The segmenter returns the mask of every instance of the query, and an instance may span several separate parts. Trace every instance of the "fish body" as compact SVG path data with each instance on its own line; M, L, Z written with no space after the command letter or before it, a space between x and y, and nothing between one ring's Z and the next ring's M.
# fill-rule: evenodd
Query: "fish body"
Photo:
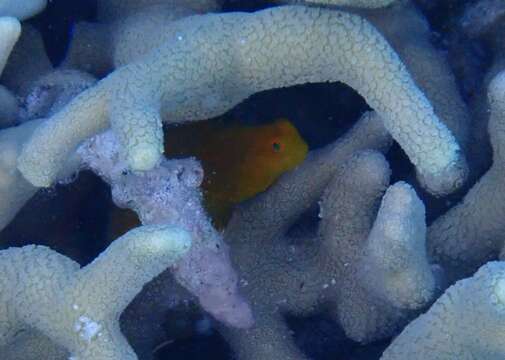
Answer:
M201 161L204 172L204 179L202 186L206 203L215 207L229 207L248 199L265 190L283 173L290 170L303 161L309 148L294 126L287 119L280 119L270 124L258 126L242 126L236 125L224 128L220 125L208 121L183 124L167 132L165 143L165 154L168 158L193 156Z
M281 175L285 172L293 169L304 160L308 151L307 145L291 122L285 119L279 119L270 124L255 126L234 125L226 126L215 121L203 121L186 123L173 126L165 130L165 157L170 158L196 157L201 162L204 172L204 178L201 186L204 197L204 205L214 224L218 228L223 228L227 222L235 205L264 191ZM132 218L130 213L126 218ZM115 221L121 219L111 219Z

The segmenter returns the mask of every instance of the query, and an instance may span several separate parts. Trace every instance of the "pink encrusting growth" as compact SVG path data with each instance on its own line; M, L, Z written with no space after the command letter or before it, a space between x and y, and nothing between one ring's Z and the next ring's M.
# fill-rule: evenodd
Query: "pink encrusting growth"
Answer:
M152 170L139 173L129 171L125 160L121 157L119 143L111 131L98 135L84 143L77 151L85 164L111 184L113 200L119 207L127 207L135 211L143 224L173 224L189 232L193 239L193 244L186 256L176 263L170 269L178 282L192 294L198 298L202 307L219 320L231 326L242 328L250 327L253 323L252 313L248 305L238 292L238 278L230 262L227 245L223 241L222 237L213 227L202 205L202 195L199 187L203 178L203 173L199 163L194 159L164 160Z

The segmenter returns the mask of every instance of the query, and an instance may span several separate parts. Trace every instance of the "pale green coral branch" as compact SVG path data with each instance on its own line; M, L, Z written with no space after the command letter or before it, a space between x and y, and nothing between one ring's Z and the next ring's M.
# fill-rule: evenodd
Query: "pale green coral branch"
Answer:
M78 93L96 81L88 75L77 71L61 70L49 73L39 78L32 85L31 91L25 102L22 113L17 114L18 119L25 121L20 125L8 128L0 131L0 231L5 227L28 200L35 194L38 189L28 182L17 169L17 159L21 152L23 145L32 135L34 131L45 120L40 118L56 112ZM80 167L80 158L72 154L58 175L58 181L67 179ZM26 121L35 118L35 120Z
M179 122L213 117L222 114L252 94L269 89L313 82L341 81L356 89L383 119L387 129L400 144L413 163L427 188L435 194L450 193L462 183L466 175L466 163L458 145L450 132L437 117L425 96L414 83L398 56L381 35L365 20L359 16L334 10L293 6L283 6L250 14L242 13L215 14L192 17L173 39L139 60L117 70L93 88L84 93L39 128L24 149L17 165L23 174L35 186L49 186L54 180L60 165L82 140L106 128L110 122L123 145L125 154L133 170L146 170L157 162L162 153L161 119L167 122Z
M489 115L488 132L493 150L493 163L491 167L466 194L462 201L454 206L433 222L428 231L428 249L431 256L434 260L450 271L455 279L474 273L476 269L487 261L496 257L503 246L505 227L504 223L505 211L505 179L504 175L505 155L505 71L500 71L490 83L488 91Z
M120 314L147 282L181 258L190 249L191 241L189 233L176 227L165 225L142 226L129 232L117 240L103 253L90 264L81 269L77 263L45 247L39 246L27 246L20 248L11 248L0 252L0 319L0 347L16 343L16 335L23 330L34 330L43 334L81 360L109 359L128 360L137 358L120 331L118 321Z
M393 342L384 353L380 360L424 360L429 359L446 360L501 359L505 358L505 337L503 331L505 324L505 262L490 262L485 265L471 278L459 281L448 289L434 304L429 311L411 322Z
M370 291L399 309L417 309L427 304L434 297L435 281L431 268L427 261L427 256L425 243L426 237L425 207L410 184L399 182L388 188L382 200L381 205L365 246L365 254L361 266L361 279Z
M15 17L21 20L31 17L42 11L46 6L48 0L0 0L0 16L10 16Z
M0 131L0 230L7 226L19 210L36 192L37 188L24 179L20 172L16 168L17 157L21 151L22 145L33 133L34 129L41 124L42 120L36 120L27 122L20 126L10 128Z
M0 19L0 74L2 73L9 57L21 33L21 24L15 17L3 16ZM9 126L15 117L18 110L18 106L16 98L8 89L1 85L0 86L0 127Z
M360 8L370 8L370 9L386 7L398 0L303 0L303 2L308 3L328 5L353 7Z
M7 62L7 60L11 52L21 33L21 24L16 18L12 17L5 16L0 18L0 73L2 72Z

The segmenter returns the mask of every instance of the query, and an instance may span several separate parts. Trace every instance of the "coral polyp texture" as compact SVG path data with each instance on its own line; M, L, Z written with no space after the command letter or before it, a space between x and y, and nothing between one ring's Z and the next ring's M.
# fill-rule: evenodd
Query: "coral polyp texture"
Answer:
M423 0L281 0L270 3L230 0L98 0L86 20L58 29L76 16L59 1L0 1L0 294L0 359L151 360L189 356L177 344L189 341L197 357L246 360L393 359L490 360L505 358L505 182L504 178L505 114L505 22L503 3L492 0L434 2ZM276 134L260 134L263 153L236 134L239 128L271 128L258 119L286 118L300 150L286 169L276 156L286 143ZM205 120L228 134L223 138L210 131L189 135L203 160L221 164L213 170L191 157L179 156L173 143L181 124ZM217 230L204 202L210 195L205 180L223 182L214 186L238 190L228 200L229 219ZM259 189L252 186L264 165L284 169ZM226 177L232 157L251 178ZM143 225L114 235L115 224L125 230L131 220ZM227 344L228 354L218 353L217 337ZM53 52L58 36L69 40ZM210 351L196 341L212 343ZM70 211L56 211L62 202ZM32 22L22 21L41 12ZM213 153L208 144L221 148Z
M288 0L285 2L294 3L302 3L324 5L345 6L359 8L379 8L389 6L397 0Z
M110 126L118 136L130 168L134 170L149 170L159 161L163 149L162 122L177 122L195 120L220 115L251 95L260 91L310 82L341 81L355 89L383 119L388 129L416 166L420 179L429 190L437 194L445 194L458 188L464 180L467 172L464 157L456 140L435 114L428 100L415 84L398 56L381 35L364 18L340 11L296 6L283 6L253 13L208 14L191 18L178 32L161 46L113 72L94 87L76 97L73 101L38 128L30 141L26 144L18 161L18 168L34 186L51 186L61 164L82 140Z
M380 358L384 360L403 359L438 359L442 360L457 359L502 359L505 355L504 338L502 330L505 325L505 262L490 262L480 268L473 277L459 281L448 289L445 294L438 299L428 312L422 315L407 326Z
M224 328L222 332L242 359L259 359L267 357L287 359L306 359L289 339L289 330L283 318L288 315L309 315L322 307L328 309L331 317L342 326L347 336L356 341L367 342L388 337L408 322L421 309L429 303L436 293L435 278L423 248L425 239L424 207L410 186L404 183L397 183L386 190L390 174L387 163L381 154L369 151L356 154L333 173L333 177L326 185L314 186L295 175L279 183L284 191L295 190L317 198L322 196L319 230L314 234L294 240L278 233L290 226L292 208L278 209L268 230L274 237L265 235L265 223L256 229L246 225L253 213L254 203L239 210L229 224L225 236L232 249L231 254L246 285L243 289L257 317L255 326L250 329L235 331ZM263 204L276 193L274 188L256 201ZM303 211L303 201L298 201L298 211ZM251 237L261 239L259 247Z
M47 4L47 0L26 0L22 1L12 0L2 0L0 3L0 16L10 16L23 20L27 18L31 17L39 13L45 8Z
M7 16L0 16L0 75L4 69L10 54L21 33L21 23L15 18ZM1 107L0 114L1 118L0 123L0 128L2 128L10 125L15 117L18 110L18 105L15 96L4 86L0 84L0 101Z
M186 232L176 227L167 225L141 227L133 230L116 241L103 253L90 264L81 269L76 262L45 247L39 246L28 246L20 248L11 248L0 252L0 265L2 269L1 290L1 308L0 346L7 347L5 353L12 342L16 346L23 346L16 342L16 337L20 335L27 337L26 332L35 337L40 334L47 337L68 351L72 357L79 359L137 359L136 355L120 333L118 319L121 312L144 285L166 268L175 264L191 247L191 236Z
M453 207L445 214L437 219L430 227L428 237L428 245L433 258L458 278L462 274L471 274L481 265L488 260L495 259L504 245L503 236L505 225L502 220L505 215L505 207L503 169L505 139L502 134L505 129L505 72L500 72L489 84L488 99L491 108L488 129L493 150L493 163L490 169L485 173L465 196L462 202Z

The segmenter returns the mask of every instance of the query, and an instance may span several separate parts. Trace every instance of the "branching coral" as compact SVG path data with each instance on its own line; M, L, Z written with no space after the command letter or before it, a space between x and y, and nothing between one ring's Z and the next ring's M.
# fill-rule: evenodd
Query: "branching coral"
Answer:
M46 5L46 0L25 0L21 1L13 0L4 0L0 2L0 74L2 73L12 50L21 33L21 25L19 21L32 16L43 10ZM17 114L18 108L17 100L13 94L3 86L0 86L0 128L13 124Z
M455 139L435 115L430 104L413 82L396 54L374 28L360 17L339 11L305 7L285 6L248 14L237 13L210 15L191 18L191 23L164 45L140 59L117 70L88 91L83 93L70 104L39 127L20 157L18 167L27 179L37 186L49 186L54 180L60 165L82 140L106 128L109 122L123 145L131 169L143 170L152 168L159 160L162 150L161 121L178 122L214 116L222 113L252 94L262 90L309 82L326 81L341 81L356 89L383 118L388 129L403 148L416 166L423 183L434 193L443 194L452 191L462 183L466 173L466 165Z
M293 3L303 3L312 4L310 3L321 5L321 4L339 6L345 6L357 8L364 8L368 9L380 8L388 6L398 0L290 0L286 2Z
M435 294L435 280L424 250L424 207L408 185L399 183L388 190L373 229L368 237L381 195L388 183L389 170L383 158L377 153L366 152L354 157L341 167L342 161L356 150L372 146L381 148L388 142L375 114L367 114L345 138L323 150L310 154L308 158L298 169L281 177L280 181L265 193L239 207L225 231L225 240L229 244L231 257L239 272L243 291L250 300L255 317L255 325L251 329L241 330L222 326L221 330L241 359L281 358L286 359L300 359L305 358L289 339L288 329L282 318L286 314L306 315L327 308L344 328L349 336L357 340L368 341L389 335L401 326L420 308L428 304ZM147 316L153 307L161 313L169 309L169 303L162 301L164 293L169 295L170 283L158 281L146 289L127 313L132 319ZM323 195L320 236L289 237L285 234L298 217L316 201ZM125 318L126 333L133 321ZM370 135L384 134L374 140Z
M502 359L505 355L503 328L505 324L505 262L490 262L484 266L471 278L459 281L447 290L437 301L427 313L422 315L407 326L380 358L384 360L409 359L417 360L434 359L444 360L461 359Z
M365 13L364 16L375 26L388 41L400 57L416 83L424 93L432 105L436 114L453 133L461 147L466 151L468 147L471 122L467 107L462 99L454 77L447 61L446 56L443 52L435 48L431 42L431 29L427 21L410 1L398 1L388 8Z
M44 52L41 38L28 25L11 55L2 82L21 97L21 109L11 110L21 125L0 131L0 228L6 226L20 208L41 186L49 186L80 168L91 169L110 185L114 203L136 211L144 226L122 236L89 265L83 267L45 247L32 245L0 251L0 358L12 359L46 357L57 359L71 355L81 359L153 359L153 351L164 338L162 323L175 304L198 303L214 320L214 324L240 359L305 359L309 356L293 343L287 318L323 315L342 327L346 337L363 344L397 335L382 359L502 358L505 351L502 339L505 269L503 263L484 263L505 254L502 238L505 197L501 179L505 106L505 73L499 73L489 85L490 112L489 131L494 152L493 166L456 206L426 228L424 205L410 185L400 180L389 187L390 178L399 179L379 151L386 151L393 136L415 166L420 182L434 195L445 195L461 186L467 171L462 151L472 147L469 140L475 131L444 56L430 43L431 29L409 1L322 0L294 1L302 6L280 6L252 13L201 14L219 9L216 1L100 0L96 24L79 25L63 69L54 70ZM264 90L313 82L342 81L356 90L375 111L367 112L344 136L324 148L310 152L306 160L259 195L239 205L222 234L213 228L201 203L202 170L195 159L165 159L162 155L162 122L171 124L198 120L222 114L250 96ZM1 69L19 35L19 21L12 18L0 18L0 35L7 34L0 50ZM501 68L502 48L498 43L489 79ZM435 301L448 285L482 267L473 277L456 283ZM503 30L497 16L488 19L496 33ZM72 67L92 70L101 80ZM390 156L394 165L398 148Z
M37 189L25 179L17 169L17 159L22 149L23 144L31 137L34 131L43 121L42 117L57 111L79 92L92 85L95 81L92 77L79 71L57 71L46 74L35 82L30 84L22 112L18 107L18 102L12 93L4 87L0 85L0 123L11 125L14 120L27 121L23 125L0 130L0 229L4 228L12 219L23 205L36 193ZM0 45L0 74L3 70L9 55L21 32L20 22L13 18L3 16L0 20ZM67 178L79 167L78 159L71 155L66 161L58 175L58 179ZM27 35L38 35L30 28ZM45 52L39 50L38 54L45 56ZM42 45L35 38L35 44ZM44 71L50 69L43 66Z
M23 144L32 135L33 131L40 123L40 121L36 121L21 127L8 129L0 131L0 167L1 171L0 178L0 229L3 229L12 219L17 212L32 195L36 192L36 188L23 178L17 169L17 160ZM19 21L14 18L8 17L0 17L0 74L4 69L8 58L14 46L20 35L21 29ZM0 85L0 123L3 125L10 125L17 115L18 109L17 101L12 93L4 87Z
M466 195L461 203L453 207L430 226L428 234L428 244L431 255L436 261L444 265L457 278L464 274L469 275L488 260L496 258L503 245L503 232L505 228L503 221L505 214L505 185L503 177L504 144L505 116L505 72L501 72L493 80L490 85L488 95L491 108L491 113L488 130L493 148L493 165L488 171Z
M460 22L461 27L466 34L472 37L476 37L490 30L491 27L496 24L505 13L505 4L499 0L481 0L467 6Z
M11 54L8 62L2 75L2 80L5 85L19 96L25 98L33 89L33 82L37 80L42 76L52 71L53 67L47 55L42 37L38 30L24 22L22 33ZM32 61L35 57L38 61ZM24 71L19 71L20 68Z
M135 355L121 334L117 322L119 315L143 285L169 266L173 266L190 248L191 238L188 233L174 226L161 225L143 227L133 230L116 241L102 254L89 265L81 269L77 263L47 248L39 246L28 246L21 248L11 248L0 252L0 266L3 275L0 281L0 315L2 319L0 330L0 345L7 346L24 331L40 333L51 338L54 342L68 350L77 359L136 359Z
M44 118L51 116L62 108L76 96L83 91L95 84L97 80L93 76L78 70L72 70L58 69L40 73L34 80L30 81L30 85L27 89L27 93L22 104L22 107L18 116L21 122L28 120Z
M2 155L0 158L0 199L0 229L2 229L11 221L18 211L36 192L37 188L30 184L19 172L16 167L16 162L20 152L22 144L30 137L36 127L40 124L42 120L34 120L21 126L0 131L0 151Z
M14 46L20 35L21 30L21 26L18 20L12 17L5 17L0 17L0 75L2 72L7 62L7 60ZM7 125L11 124L16 115L18 108L17 102L13 94L8 89L0 85L0 127L4 127Z
M96 74L102 74L114 68L128 63L140 57L174 37L189 24L184 21L174 21L195 15L219 10L218 2L214 0L196 0L186 1L174 0L166 2L155 0L129 1L103 0L98 2L97 17L97 22L91 23L78 23L75 29L72 43L63 66L75 67ZM389 5L393 0L380 0L376 1L364 0L332 0L327 4L340 5L346 5L354 7L374 8ZM284 2L293 3L309 3L302 0L292 0Z
M97 22L91 23L83 22L76 25L73 40L63 66L73 68L77 68L97 75L109 72L114 68L128 63L143 56L150 51L162 45L176 34L185 25L174 21L193 15L217 10L218 6L214 0L200 0L182 1L178 0L163 2L157 0L125 1L106 0L98 2L97 17Z
M305 358L290 344L287 327L281 318L287 314L306 315L325 308L341 324L347 335L353 339L366 342L389 335L408 321L414 310L427 305L434 295L435 281L423 249L424 208L409 185L399 183L390 188L385 196L376 221L369 235L381 195L388 183L389 169L380 154L364 152L352 158L337 172L324 193L321 208L320 237L312 238L307 236L300 238L260 236L249 226L244 226L250 219L249 207L240 210L227 229L226 238L231 247L231 255L245 284L243 290L251 301L257 324L250 330L221 330L241 359L258 359L267 357L269 352L274 352L273 358L292 359ZM311 192L310 184L291 183L295 187L300 186L300 191ZM281 222L272 226L283 228L287 226L281 212ZM258 238L262 246L257 247ZM271 233L278 234L274 228Z
M14 18L10 17L0 17L0 38L1 42L0 55L0 72L3 71L8 58L14 46L20 35L21 31L21 26L18 20Z
M387 6L395 2L397 0L307 0L308 3L325 4L341 6L348 6L362 8L378 8Z
M233 231L236 241L240 240L242 235L243 246L253 247L254 251L248 255L248 259L253 254L259 258L264 254L264 262L271 258L268 252L277 240L281 240L291 224L319 198L338 167L354 152L363 149L372 148L385 150L388 146L390 139L377 116L368 113L346 136L321 151L310 153L307 160L296 170L283 176L268 192L249 202L247 206L234 215L230 226L235 226L235 230L228 229L225 235L225 240L229 237L228 232ZM178 289L168 275L164 274L148 285L129 307L122 318L123 330L129 337L142 358L149 359L156 340L161 341L160 321L179 299L186 299L183 294L174 297L174 290ZM268 334L276 336L267 341L271 349L276 349L273 354L281 356L299 352L284 339L286 332L274 333L263 325L261 328L266 331L264 339L268 338ZM259 280L271 276L270 272L262 275L258 270L258 289L263 283L274 285L274 280ZM284 249L283 257L291 256L288 246L284 241L280 250ZM268 246L259 253L258 241ZM277 292L289 291L280 286L276 292L279 297L286 298ZM250 273L248 277L250 284L257 282ZM139 324L137 318L153 319ZM286 328L282 321L278 321L281 330ZM233 257L234 244L230 243L230 250ZM239 330L229 329L230 335ZM258 321L257 316L265 314L261 312L254 316ZM300 257L309 254L300 252ZM234 265L238 259L232 258ZM300 268L297 276L303 273ZM145 337L138 334L150 334ZM249 291L247 287L240 290ZM240 353L246 353L244 348ZM253 351L249 356L255 356ZM272 203L278 204L272 207Z
M19 126L5 129L0 131L0 230L4 228L12 219L24 204L35 194L38 189L28 182L17 169L17 160L21 152L23 144L31 137L34 131L45 119L39 118L57 111L79 92L93 84L95 80L90 76L78 71L59 70L43 76L33 83L25 100L23 112L19 112L17 117L25 122ZM58 180L63 180L71 176L80 167L80 159L73 154L67 160L58 176Z
M21 20L28 18L35 15L43 10L47 4L47 0L2 0L0 3L0 16L10 16L15 17Z

